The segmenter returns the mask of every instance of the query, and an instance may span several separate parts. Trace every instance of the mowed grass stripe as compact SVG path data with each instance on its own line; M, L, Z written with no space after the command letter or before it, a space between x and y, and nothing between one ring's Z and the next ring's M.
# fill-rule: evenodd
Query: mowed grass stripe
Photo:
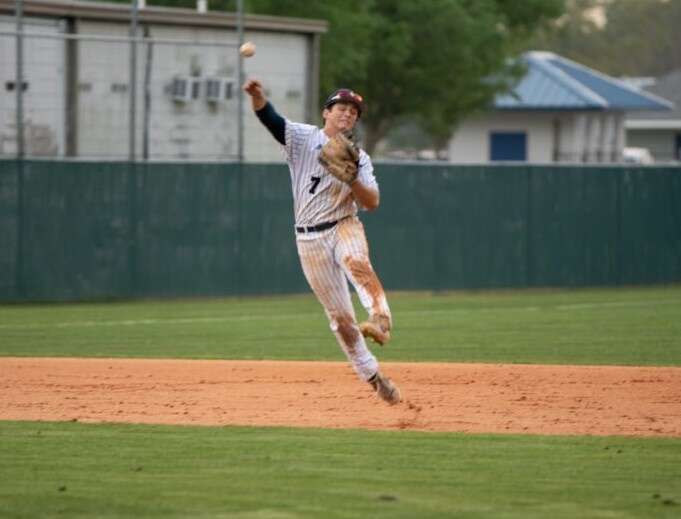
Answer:
M319 312L264 315L248 315L226 316L146 319L73 321L54 322L50 321L8 324L0 324L0 329L62 328L69 327L119 326L141 326L163 324L171 325L176 324L213 323L240 321L262 321L302 319L306 320L313 319L319 316ZM679 301L674 299L666 300L618 301L595 303L558 305L553 308L558 311L568 311L617 307L645 307L669 305L678 305ZM431 315L446 315L467 314L485 312L498 312L499 308L454 309L424 310L402 310L399 315L409 317ZM512 311L539 311L543 308L537 306L530 306L526 307L514 307Z
M269 428L211 428L127 425L92 425L73 423L0 422L0 479L0 515L7 517L157 517L358 518L438 518L442 517L569 518L668 518L677 517L681 506L681 440L584 437L507 436Z
M382 359L398 361L431 361L638 365L681 365L681 287L585 290L529 290L431 294L425 293L396 293L390 295L395 327L393 340L387 348L374 348ZM87 304L13 305L0 306L0 356L35 356L141 357L304 360L344 360L320 306L311 295L168 301L145 301ZM361 319L366 314L357 304L357 312Z

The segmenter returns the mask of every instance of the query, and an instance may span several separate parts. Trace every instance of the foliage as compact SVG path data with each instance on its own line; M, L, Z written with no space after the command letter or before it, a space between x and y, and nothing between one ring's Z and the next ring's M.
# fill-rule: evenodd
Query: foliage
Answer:
M566 15L547 29L541 31L528 46L553 51L611 75L642 76L659 76L681 67L681 30L681 2L677 0L573 0L569 3ZM606 23L601 26L588 14L595 9L601 9Z
M562 13L563 0L527 0L523 2L507 0L423 0L416 2L398 2L386 0L311 3L300 0L251 0L248 4L252 12L327 19L331 27L322 40L321 97L339 85L349 86L364 94L368 101L368 113L362 124L367 133L363 143L370 152L398 121L410 118L418 120L439 148L448 139L454 126L465 116L487 104L496 92L507 89L520 70L510 65L508 58L514 56L520 46L539 26Z

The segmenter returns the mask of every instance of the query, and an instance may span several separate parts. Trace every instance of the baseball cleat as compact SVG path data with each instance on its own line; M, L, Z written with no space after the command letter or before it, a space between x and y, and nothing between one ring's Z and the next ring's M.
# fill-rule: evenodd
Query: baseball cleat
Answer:
M382 346L390 340L391 336L390 331L388 326L382 325L381 318L372 316L369 320L360 323L359 328L364 337L370 337L375 342Z
M376 392L377 396L390 405L396 405L402 400L399 388L388 378L384 376L379 372L378 372L368 381Z

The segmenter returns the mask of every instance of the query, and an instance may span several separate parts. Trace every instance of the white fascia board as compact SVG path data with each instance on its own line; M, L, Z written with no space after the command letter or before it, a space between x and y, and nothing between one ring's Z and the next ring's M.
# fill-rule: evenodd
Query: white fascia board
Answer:
M625 129L640 129L661 130L668 129L672 130L677 129L681 130L681 119L651 119L647 120L641 119L629 119L625 121Z

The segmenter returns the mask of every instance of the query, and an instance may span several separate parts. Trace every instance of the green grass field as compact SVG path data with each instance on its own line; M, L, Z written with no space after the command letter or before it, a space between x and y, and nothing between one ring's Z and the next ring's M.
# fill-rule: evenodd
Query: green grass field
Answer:
M462 517L552 518L677 517L681 508L681 458L678 440L658 439L599 438L370 432L272 428L212 428L106 425L16 423L0 423L1 464L0 515L15 518L58 517L381 518Z
M681 439L479 435L272 428L93 425L76 423L0 422L0 518L56 517L330 518L634 518L681 517ZM389 294L395 321L395 338L388 348L376 350L381 360L582 364L681 366L681 287L631 289ZM265 298L0 306L0 356L56 356L343 360L318 304L311 296Z
M420 293L389 294L394 318L394 340L379 352L382 359L398 361L501 362L522 363L661 365L681 365L681 286L665 288L547 291L522 291L430 294ZM73 304L0 306L0 356L26 356L145 357L308 360L344 360L320 307L311 294L289 297Z

